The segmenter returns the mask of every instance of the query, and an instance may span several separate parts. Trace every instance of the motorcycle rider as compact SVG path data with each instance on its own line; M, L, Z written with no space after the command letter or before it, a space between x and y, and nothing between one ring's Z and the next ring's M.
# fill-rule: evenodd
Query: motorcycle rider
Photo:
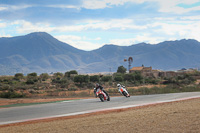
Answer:
M101 89L106 95L108 98L108 94L100 84L96 83L96 87L94 89L94 93L97 98L96 91L99 89Z
M124 85L118 84L117 83L118 91L122 94L120 90L122 87L126 93L129 94Z

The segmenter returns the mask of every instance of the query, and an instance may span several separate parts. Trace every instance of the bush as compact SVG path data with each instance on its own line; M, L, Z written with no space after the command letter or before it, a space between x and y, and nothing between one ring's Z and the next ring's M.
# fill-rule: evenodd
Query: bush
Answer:
M72 75L78 75L78 72L76 70L72 70L64 73L66 74L63 76L67 77L70 77Z
M93 82L99 82L99 76L97 75L93 75L95 76L90 76L90 81Z
M88 83L89 81L89 76L87 75L78 75L74 77L74 82L82 84L83 82Z
M23 78L25 76L21 73L16 73L14 77L14 79L19 80Z
M121 76L117 76L113 79L117 82L122 82L123 81L123 77Z
M0 85L0 91L7 90L8 90L12 87L10 85L6 85L2 84L4 85Z
M102 80L100 81L107 82L112 80L112 76L104 76L100 79Z
M0 93L0 97L3 98L21 98L25 97L25 94L21 94L13 91L14 92L11 91L7 91L9 92L4 92Z
M34 81L32 79L28 79L26 82L26 84L34 84Z
M75 88L69 88L68 91L77 91L79 89Z
M40 73L40 78L42 81L46 81L49 77L48 73L42 73L41 75Z
M125 67L121 66L119 66L117 70L117 73L126 73L126 69L127 70Z

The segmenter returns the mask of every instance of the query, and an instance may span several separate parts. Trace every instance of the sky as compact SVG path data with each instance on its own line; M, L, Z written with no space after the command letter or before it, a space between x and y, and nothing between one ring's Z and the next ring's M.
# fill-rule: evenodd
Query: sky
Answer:
M184 39L195 39L200 42L200 0L0 0L0 37L9 37L25 35L34 32L47 32L59 40L79 49L85 50L87 51L96 49L106 44L113 44L123 46L128 46L144 42L151 44L156 44L160 42Z

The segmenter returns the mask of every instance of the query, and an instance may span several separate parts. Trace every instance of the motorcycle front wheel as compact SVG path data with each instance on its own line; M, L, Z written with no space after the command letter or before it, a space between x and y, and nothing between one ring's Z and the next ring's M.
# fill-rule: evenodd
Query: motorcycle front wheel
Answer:
M99 97L102 102L104 102L104 97L101 93L99 96Z
M127 94L124 90L123 94L126 98L127 96Z
M107 101L110 101L110 98L108 94L107 98L108 96Z

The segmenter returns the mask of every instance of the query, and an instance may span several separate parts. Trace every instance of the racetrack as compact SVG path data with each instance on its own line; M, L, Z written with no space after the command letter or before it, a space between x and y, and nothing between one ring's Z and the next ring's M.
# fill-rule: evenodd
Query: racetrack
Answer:
M131 98L126 98L122 96L120 97L111 97L111 101L107 102L102 102L101 103L99 99L92 99L78 100L62 102L58 103L44 104L28 106L21 107L17 107L0 109L0 125L12 123L22 122L27 121L41 119L66 116L94 112L104 110L114 109L121 108L126 108L151 104L180 100L193 98L200 97L200 92L189 92L187 93L181 93L163 94L151 95L133 96L129 97Z

